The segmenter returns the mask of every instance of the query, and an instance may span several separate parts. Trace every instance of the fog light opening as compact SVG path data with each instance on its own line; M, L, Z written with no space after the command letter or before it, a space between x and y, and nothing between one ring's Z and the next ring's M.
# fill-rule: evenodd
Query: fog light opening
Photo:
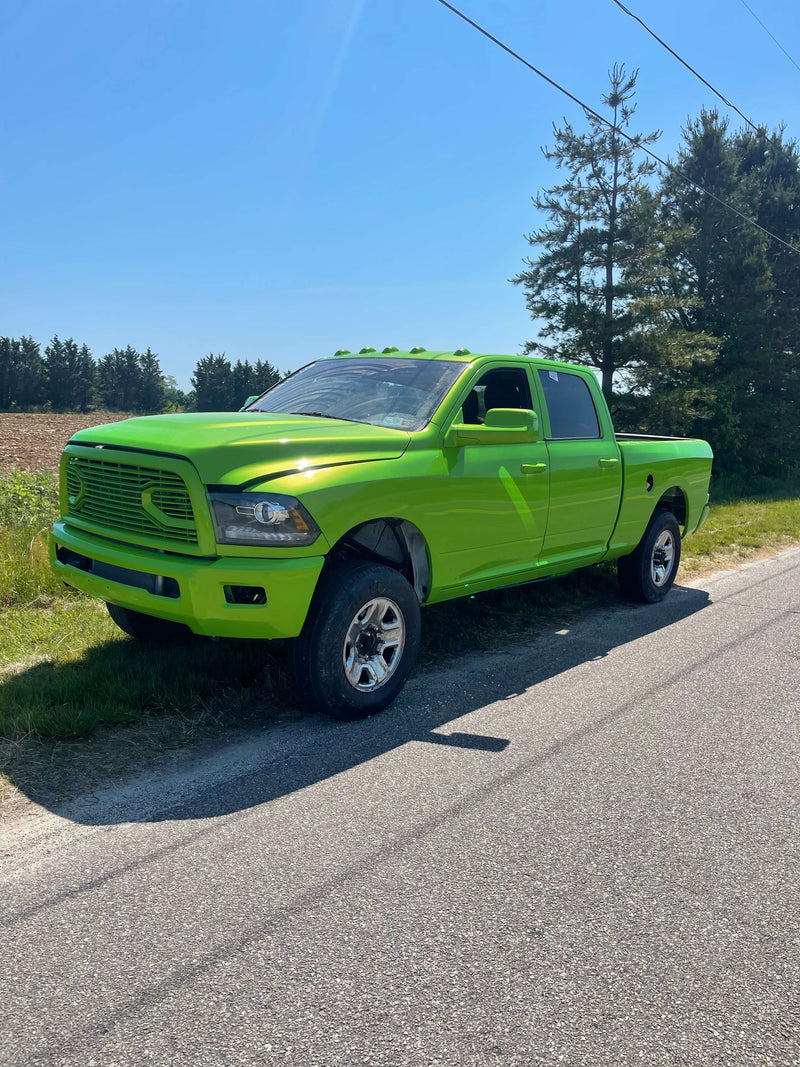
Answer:
M226 601L231 604L246 605L265 605L267 601L266 593L263 587L236 585L225 585L224 590Z

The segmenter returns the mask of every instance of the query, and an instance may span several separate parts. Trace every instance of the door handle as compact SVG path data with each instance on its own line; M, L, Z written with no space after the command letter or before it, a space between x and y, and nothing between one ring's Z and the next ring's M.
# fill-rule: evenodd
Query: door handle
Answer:
M600 458L598 461L598 466L605 468L615 467L619 464L619 460L616 458Z
M547 468L547 464L543 462L530 464L521 464L521 472L524 474L535 474L544 472Z

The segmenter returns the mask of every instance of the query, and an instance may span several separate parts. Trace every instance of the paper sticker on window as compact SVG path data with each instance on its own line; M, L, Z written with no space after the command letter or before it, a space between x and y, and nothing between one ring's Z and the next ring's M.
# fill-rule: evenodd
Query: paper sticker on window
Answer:
M553 380L557 382L559 380L558 377L558 373L551 370L550 372L549 370L549 377Z

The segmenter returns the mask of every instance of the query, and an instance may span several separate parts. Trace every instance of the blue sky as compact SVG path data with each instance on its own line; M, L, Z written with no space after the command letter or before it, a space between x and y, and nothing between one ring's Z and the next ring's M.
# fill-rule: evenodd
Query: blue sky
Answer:
M0 335L30 334L43 343L55 333L88 343L96 357L127 344L158 351L163 369L186 387L197 359L211 351L242 359L266 358L285 371L341 347L399 345L513 353L535 333L520 291L508 283L529 249L523 235L538 224L529 197L557 179L539 148L551 141L552 121L582 125L582 111L432 0L156 0L0 0L4 94L0 184ZM594 107L607 86L607 70L616 60L640 68L637 127L663 130L660 153L674 154L684 122L717 99L609 0L533 3L529 0L462 0L458 7ZM800 137L800 74L738 0L674 0L669 4L627 0L629 6L755 122L786 125L788 136ZM800 64L800 6L796 0L747 1Z

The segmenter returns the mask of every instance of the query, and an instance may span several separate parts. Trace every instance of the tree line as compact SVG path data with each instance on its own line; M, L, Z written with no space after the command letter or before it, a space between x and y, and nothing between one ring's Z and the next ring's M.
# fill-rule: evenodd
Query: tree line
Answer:
M176 410L195 411L238 410L250 395L262 393L285 376L266 360L232 362L223 355L210 354L198 361L191 379L193 388L188 392L181 392L174 377L162 373L158 357L149 347L142 353L129 345L122 349L116 348L96 361L87 345L54 336L44 349L31 337L0 337L0 411L25 411L86 412L97 409L147 414Z
M636 74L619 65L609 72L610 89L603 97L612 125L587 114L586 129L554 125L554 146L543 150L564 178L532 198L545 223L526 237L533 251L513 282L523 288L532 318L541 323L538 339L526 343L526 351L595 367L619 430L707 438L715 450L715 470L744 485L762 477L800 474L800 252L800 161L796 142L786 139L784 130L730 129L728 121L713 109L686 123L673 170L656 174L656 164L639 149L655 144L661 134L634 132Z

